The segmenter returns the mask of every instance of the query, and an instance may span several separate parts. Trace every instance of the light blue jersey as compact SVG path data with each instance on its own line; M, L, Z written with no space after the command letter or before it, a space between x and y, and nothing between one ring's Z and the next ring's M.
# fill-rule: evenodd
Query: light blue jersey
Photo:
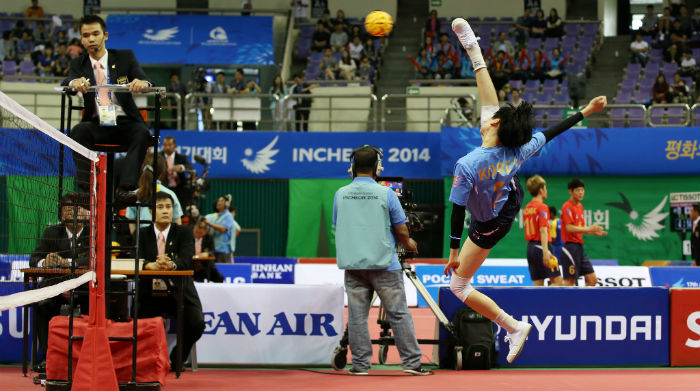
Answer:
M545 135L537 132L529 142L518 148L508 148L501 146L486 148L480 146L458 160L455 166L453 183L450 198L451 202L466 207L476 221L485 222L497 217L508 198L512 185L511 181L521 166L526 160L539 152L546 143Z

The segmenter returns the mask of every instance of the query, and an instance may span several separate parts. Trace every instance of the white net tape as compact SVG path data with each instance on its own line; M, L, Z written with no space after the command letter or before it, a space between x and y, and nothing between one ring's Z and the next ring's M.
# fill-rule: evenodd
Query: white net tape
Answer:
M74 289L91 280L95 277L95 272L89 271L79 277L64 281L51 286L17 293L5 296L0 296L0 311L30 304L44 300L58 295L69 290Z

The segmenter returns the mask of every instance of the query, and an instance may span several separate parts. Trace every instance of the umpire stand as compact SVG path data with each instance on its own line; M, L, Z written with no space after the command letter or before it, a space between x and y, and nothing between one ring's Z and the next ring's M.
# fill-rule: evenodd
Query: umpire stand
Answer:
M155 195L147 205L137 202L133 204L115 203L114 162L114 153L127 152L127 146L112 144L96 144L93 150L105 153L106 157L102 156L97 167L98 207L98 226L97 241L95 250L99 257L96 272L104 271L101 284L93 291L91 283L90 306L90 325L96 325L103 328L109 315L109 307L105 299L106 293L132 296L132 311L133 333L132 337L109 337L103 347L95 349L99 344L86 341L86 337L94 338L93 334L82 337L73 336L73 300L70 304L68 368L68 376L66 381L53 381L47 379L46 386L47 390L90 390L95 389L112 390L112 374L116 383L116 375L112 365L109 341L124 341L132 343L132 359L131 378L129 382L119 384L117 389L124 391L129 390L160 390L161 385L157 382L137 383L136 378L138 315L139 311L139 237L140 217L139 208L143 206L155 208ZM111 255L113 249L132 251L134 255L134 291L113 291L110 286L111 278ZM62 87L60 131L70 136L72 113L76 111L82 112L85 106L75 105L72 98L78 93L70 87ZM149 144L157 154L160 134L160 121L161 100L165 95L165 87L148 87L141 92L155 95L154 106L140 110L154 111L153 134ZM112 232L115 224L128 224L135 223L134 246L112 246ZM84 340L74 384L72 366L72 341ZM136 218L115 221L114 216L120 208L131 206L137 207ZM114 93L130 93L128 86L106 85L89 87L88 91L95 92L99 89L107 89ZM59 156L59 193L63 193L64 150L60 147ZM156 195L158 172L158 165L154 164L153 171L152 194ZM105 367L104 361L109 358L109 368ZM102 339L102 335L98 331L97 338ZM83 354L87 363L83 365Z
M417 339L419 344L446 345L453 346L456 353L456 357L454 369L458 370L462 369L462 353L463 348L459 343L454 325L448 319L417 276L413 267L408 261L413 258L413 254L408 252L399 244L397 254L403 271L415 287L420 295L424 299L435 316L440 323L450 335L450 340L422 339ZM380 301L379 312L377 322L380 326L382 330L378 339L372 339L371 342L379 345L379 364L386 364L388 352L388 346L396 344L390 330L391 326L387 318L385 309ZM338 348L337 346L332 354L331 365L335 370L343 370L347 363L347 357L349 341L347 326ZM376 300L378 296L375 291L372 300L372 304Z

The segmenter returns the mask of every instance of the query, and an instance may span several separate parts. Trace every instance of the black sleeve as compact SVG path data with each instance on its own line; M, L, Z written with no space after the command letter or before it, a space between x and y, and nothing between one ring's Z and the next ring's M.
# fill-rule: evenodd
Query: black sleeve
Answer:
M79 56L71 60L69 67L69 72L67 76L61 83L62 86L68 86L71 81L78 78L82 77L82 74L80 72L80 62L83 57Z
M53 226L46 228L43 233L41 238L37 246L31 255L29 262L30 267L34 268L38 267L38 263L40 260L45 258L47 254L51 253L52 243L56 241L55 239L51 239L55 236L52 234Z
M188 226L177 226L179 232L177 237L178 243L178 251L175 255L175 259L171 259L176 265L178 270L193 270L193 263L192 259L194 255L194 239L192 231Z
M548 142L558 135L562 133L570 128L579 122L584 118L581 112L579 112L574 115L551 127L543 131L546 138L546 142Z
M465 207L454 203L452 204L451 223L450 246L451 249L457 249L459 248L464 225L465 213Z

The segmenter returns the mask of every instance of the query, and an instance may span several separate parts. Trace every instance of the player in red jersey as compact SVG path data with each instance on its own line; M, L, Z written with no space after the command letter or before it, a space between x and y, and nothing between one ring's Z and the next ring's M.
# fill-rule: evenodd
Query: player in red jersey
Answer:
M563 274L563 285L568 286L574 286L579 276L584 276L586 285L589 286L595 286L597 282L597 278L591 263L587 256L583 250L583 243L582 234L588 234L600 237L609 234L600 226L595 224L590 226L586 226L583 213L583 206L581 202L584 197L585 191L584 184L581 179L575 178L568 182L568 188L571 198L563 204L561 212L561 231L564 244L560 258Z
M558 286L562 284L562 279L557 261L552 252L549 219L549 207L543 203L547 198L547 192L546 181L539 175L534 175L527 180L526 187L533 198L526 206L523 211L523 221L525 228L525 239L528 243L527 250L527 261L533 285L542 287L546 278L550 279L551 286Z

